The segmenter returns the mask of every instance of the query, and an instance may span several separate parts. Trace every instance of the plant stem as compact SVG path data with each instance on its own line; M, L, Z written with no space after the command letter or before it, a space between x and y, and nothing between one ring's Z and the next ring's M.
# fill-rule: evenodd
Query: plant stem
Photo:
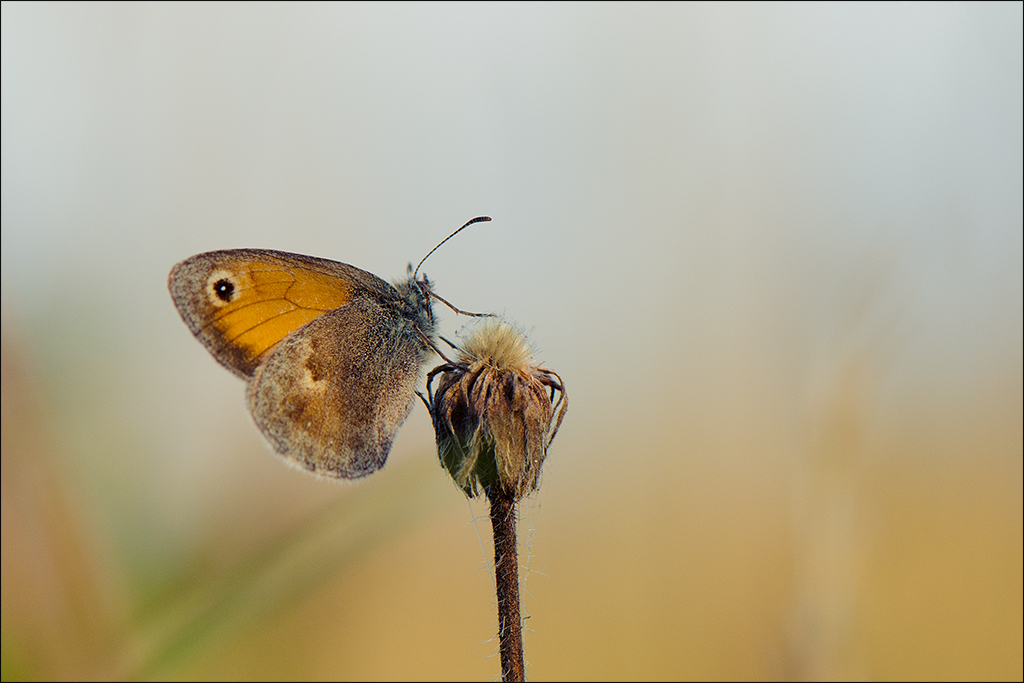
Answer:
M505 683L525 681L525 676L520 608L516 535L516 513L515 500L497 486L487 491L489 500L494 542L496 591L499 621L499 645L503 679Z

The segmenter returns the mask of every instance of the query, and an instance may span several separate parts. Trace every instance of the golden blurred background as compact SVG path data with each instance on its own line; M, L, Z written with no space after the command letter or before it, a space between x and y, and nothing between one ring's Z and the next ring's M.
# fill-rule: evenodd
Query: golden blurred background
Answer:
M425 264L440 293L462 309L498 311L527 328L540 358L566 380L571 407L521 522L527 673L532 679L1022 679L1022 281L1022 7L1020 3L879 5L589 4L4 4L2 19L2 679L495 679L499 674L486 506L467 502L436 462L429 419L417 405L382 472L352 485L316 481L273 458L246 413L242 384L217 365L179 320L165 287L170 266L193 253L220 248L274 248L342 260L391 279L473 215L494 216L448 243ZM442 309L446 336L466 322Z

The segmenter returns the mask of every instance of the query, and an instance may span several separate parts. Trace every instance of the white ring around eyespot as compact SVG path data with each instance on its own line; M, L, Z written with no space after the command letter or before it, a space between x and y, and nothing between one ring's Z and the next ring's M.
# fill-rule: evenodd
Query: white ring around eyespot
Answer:
M208 278L205 290L211 304L216 307L222 307L232 302L230 301L225 301L216 293L215 284L222 280L226 280L233 285L236 293L239 288L239 283L235 275L229 271L223 269L219 269L212 272Z

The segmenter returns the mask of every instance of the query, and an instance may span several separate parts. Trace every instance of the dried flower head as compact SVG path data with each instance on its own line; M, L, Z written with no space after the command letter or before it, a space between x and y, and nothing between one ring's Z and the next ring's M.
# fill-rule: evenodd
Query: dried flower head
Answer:
M567 408L567 398L560 377L555 373L532 363L532 351L523 334L510 323L490 318L464 339L457 360L437 367L428 374L427 389L439 374L437 392L430 391L430 408L441 462L468 497L480 492L501 492L515 500L536 489L542 464Z

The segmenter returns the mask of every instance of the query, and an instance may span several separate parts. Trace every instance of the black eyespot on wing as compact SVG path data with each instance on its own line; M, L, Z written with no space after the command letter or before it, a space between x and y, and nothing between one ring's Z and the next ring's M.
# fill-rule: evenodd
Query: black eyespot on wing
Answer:
M226 279L219 279L213 286L214 292L218 298L225 302L230 302L236 289L233 283Z

